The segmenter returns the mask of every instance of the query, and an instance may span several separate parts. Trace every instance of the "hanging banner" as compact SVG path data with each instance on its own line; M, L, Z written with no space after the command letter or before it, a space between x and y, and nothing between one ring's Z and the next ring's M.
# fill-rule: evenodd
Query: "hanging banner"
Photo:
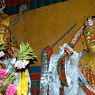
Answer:
M68 0L5 0L5 4L6 6L4 10L3 9L4 13L5 13L9 15L11 15L17 13L18 13L19 9L20 6L24 4L26 4L29 11L30 10L38 8L49 5L56 3L67 1Z

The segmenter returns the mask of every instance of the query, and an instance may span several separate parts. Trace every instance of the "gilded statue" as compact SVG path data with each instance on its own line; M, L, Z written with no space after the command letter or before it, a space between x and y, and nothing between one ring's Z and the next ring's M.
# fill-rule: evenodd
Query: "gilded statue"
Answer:
M87 22L85 22L86 27L85 28L83 33L85 45L86 50L85 51L83 55L80 59L79 62L79 66L83 74L87 81L92 87L94 90L95 88L95 18L93 17L89 17Z
M89 16L85 22L84 26L82 28L82 32L81 34L83 42L84 49L80 52L74 51L72 48L72 44L63 44L63 50L65 55L60 58L58 62L58 71L59 77L61 81L64 86L64 95L92 95L91 93L95 94L95 18L94 16L90 16L90 18ZM64 66L64 76L63 78L62 72L63 68ZM87 90L87 89L89 89L89 94Z

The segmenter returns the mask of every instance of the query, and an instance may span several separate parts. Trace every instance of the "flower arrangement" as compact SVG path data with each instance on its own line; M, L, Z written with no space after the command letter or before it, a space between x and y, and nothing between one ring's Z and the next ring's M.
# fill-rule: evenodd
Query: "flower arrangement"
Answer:
M36 60L37 58L37 57L32 48L31 48L29 43L27 42L28 43L23 43L23 41L20 45L19 49L16 50L16 52L15 51L13 56L14 56L16 57L12 59L14 60L11 61L12 66L13 64L15 68L20 69L25 69L25 67L29 64L29 60ZM15 53L17 52L17 54Z
M1 17L0 27L1 25L0 32L0 67L4 69L0 69L0 95L19 95L21 94L26 95L26 93L30 95L30 85L28 84L31 84L30 77L29 77L27 65L32 62L35 61L37 61L37 57L34 52L32 48L31 48L29 43L21 43L19 47L17 41L13 38L10 32L9 25L10 25L9 16L7 19L6 17L2 15ZM4 19L2 19L3 16Z
M0 69L0 92L1 94L0 95L4 95L2 94L7 95L16 95L17 91L16 92L16 88L13 84L14 78L14 72L10 73L9 73L4 69Z
M5 65L6 68L7 66L7 69L0 69L0 95L17 95L18 91L15 86L14 83L16 79L16 75L15 73L17 72L14 72L18 70L16 69L26 69L26 67L30 62L28 61L32 60L36 60L37 58L37 57L32 48L31 48L29 43L21 43L19 47L20 48L14 48L12 49L11 47L11 51L8 51L5 45L4 47L4 44L0 45L1 46L0 51L0 58L4 58L0 60L1 63ZM8 56L7 57L7 58L4 57ZM12 70L11 72L9 71ZM10 62L10 66L9 64ZM11 68L13 69L10 69Z

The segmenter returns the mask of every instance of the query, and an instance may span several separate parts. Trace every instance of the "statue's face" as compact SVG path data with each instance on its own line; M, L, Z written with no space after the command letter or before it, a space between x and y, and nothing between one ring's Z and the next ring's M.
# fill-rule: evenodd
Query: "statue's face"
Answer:
M95 25L91 25L93 26L89 26L84 30L84 34L87 45L87 48L92 51L95 50Z

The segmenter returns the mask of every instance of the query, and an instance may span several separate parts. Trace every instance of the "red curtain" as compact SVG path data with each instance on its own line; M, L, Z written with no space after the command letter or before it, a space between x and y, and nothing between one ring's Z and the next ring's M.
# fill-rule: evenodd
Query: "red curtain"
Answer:
M31 0L5 0L6 7L9 7L19 5L33 1Z

